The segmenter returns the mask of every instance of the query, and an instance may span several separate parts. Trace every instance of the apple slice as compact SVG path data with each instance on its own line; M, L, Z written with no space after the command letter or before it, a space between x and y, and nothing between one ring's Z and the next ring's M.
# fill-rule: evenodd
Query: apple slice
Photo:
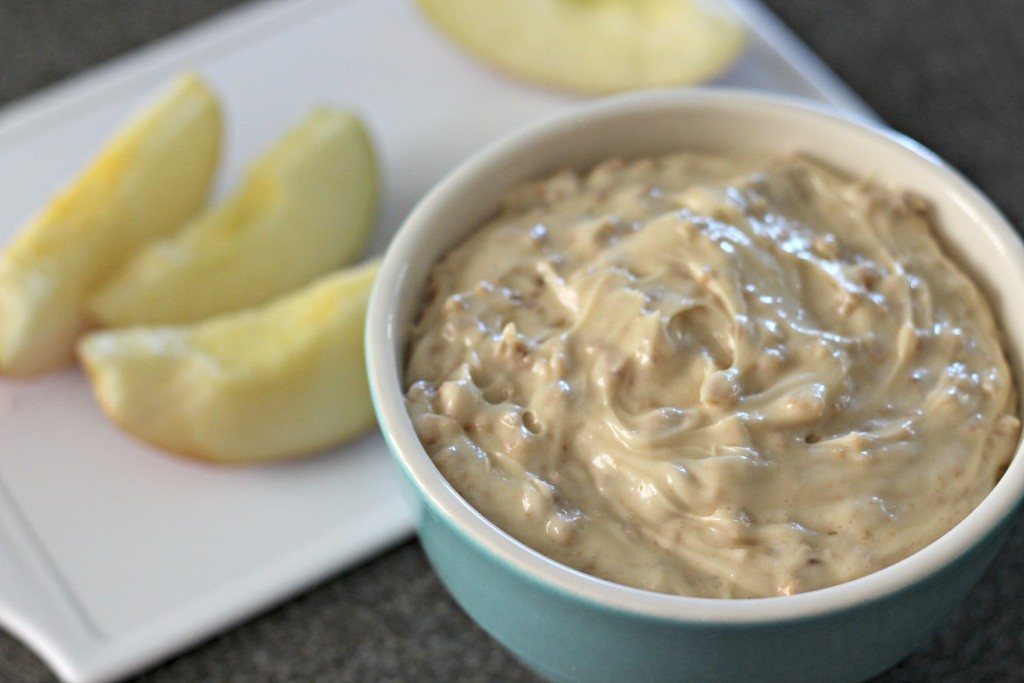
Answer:
M163 449L201 459L225 463L266 461L314 452L359 434L375 424L364 364L363 335L367 302L379 262L371 261L323 277L264 306L226 314L194 324L102 330L84 336L79 345L79 355L93 383L94 392L106 415L129 432Z
M550 86L588 93L606 93L633 89L689 84L710 79L726 68L739 54L746 36L740 20L719 0L417 0L427 17L464 50L497 68L527 80Z
M165 95L138 114L112 138L87 169L24 228L0 256L0 373L26 376L56 369L73 359L75 342L88 324L86 304L88 294L99 280L140 246L177 228L204 205L219 158L223 131L220 106L209 88L195 75L185 75Z
M293 129L251 166L243 183L232 196L189 223L180 232L146 246L105 282L93 299L90 307L97 320L108 326L194 322L221 313L261 304L353 260L365 246L372 229L378 189L376 161L372 144L360 119L353 114L320 108Z

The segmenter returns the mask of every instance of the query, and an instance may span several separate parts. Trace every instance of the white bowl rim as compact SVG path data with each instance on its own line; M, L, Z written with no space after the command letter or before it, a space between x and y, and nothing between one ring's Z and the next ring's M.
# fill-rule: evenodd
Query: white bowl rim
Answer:
M531 139L558 133L582 121L650 108L704 106L778 111L830 120L836 126L866 130L934 168L995 234L1008 260L1016 266L1014 275L1024 293L1024 243L998 209L964 177L924 146L863 116L843 112L800 98L731 88L699 87L680 90L647 91L608 98L551 116L499 138L461 163L421 199L402 225L383 258L368 310L366 350L371 390L382 430L403 471L413 481L426 505L483 550L543 585L581 600L615 610L673 622L746 625L798 620L852 608L892 595L922 581L967 554L1016 511L1024 494L1024 458L1020 444L1008 469L992 491L965 519L936 541L900 562L853 581L797 595L751 599L700 598L657 593L610 582L562 565L523 544L493 524L461 497L442 475L418 440L404 405L400 370L395 362L396 328L397 322L391 308L407 269L407 259L416 252L416 240L437 205L483 170ZM1019 388L1021 368L1015 368Z

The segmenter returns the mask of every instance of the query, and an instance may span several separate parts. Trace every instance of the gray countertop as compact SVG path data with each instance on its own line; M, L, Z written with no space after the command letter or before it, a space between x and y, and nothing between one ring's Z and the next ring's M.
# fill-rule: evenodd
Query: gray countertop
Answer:
M765 0L768 5L889 124L938 152L982 188L1017 226L1024 223L1024 6L1017 0L959 1L955 0ZM361 566L338 575L298 597L137 677L138 682L196 681L537 681L473 624L449 598L429 568L417 543L409 542ZM236 4L239 0L0 0L0 105ZM876 681L1024 681L1024 525L1018 522L1011 538L979 585L927 644ZM0 682L44 683L56 680L42 662L16 641L0 632Z

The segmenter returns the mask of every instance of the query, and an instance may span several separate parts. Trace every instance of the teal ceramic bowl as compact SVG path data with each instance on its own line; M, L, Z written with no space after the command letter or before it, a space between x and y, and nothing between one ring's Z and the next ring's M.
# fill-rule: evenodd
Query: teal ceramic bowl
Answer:
M1013 355L1024 342L1024 308L1012 304L1024 300L1024 247L1003 217L976 189L931 153L903 137L868 122L848 119L806 103L735 91L689 90L613 98L544 122L500 140L468 160L426 195L407 219L385 255L366 319L368 371L378 417L402 476L423 546L440 578L467 613L523 662L550 680L595 683L603 681L859 681L891 666L922 644L978 580L1004 538L1024 493L1024 459L1019 453L993 491L966 519L931 545L895 565L846 584L793 596L748 600L719 600L662 595L606 582L558 564L511 538L474 510L444 479L420 444L405 409L403 374L406 332L419 307L430 267L441 255L492 214L505 189L565 165L584 168L612 155L636 156L688 149L723 152L806 152L851 173L920 192L934 201L946 246L983 285L1001 320Z

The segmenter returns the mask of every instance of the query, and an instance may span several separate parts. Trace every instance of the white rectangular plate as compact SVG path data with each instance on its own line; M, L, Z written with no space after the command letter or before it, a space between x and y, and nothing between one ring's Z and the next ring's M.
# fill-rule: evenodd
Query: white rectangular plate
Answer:
M0 624L37 651L67 681L96 682L121 678L163 659L408 536L412 530L382 438L376 433L325 455L281 465L222 469L168 456L118 431L100 415L82 373L73 370L23 383L0 379ZM384 175L384 204L372 250L380 252L415 201L453 165L502 132L583 101L509 80L468 59L429 28L407 0L277 1L247 5L0 111L0 245L82 167L118 124L180 71L193 68L209 80L223 98L229 133L218 193L237 184L244 165L318 104L355 109L365 118L375 137ZM717 83L797 94L870 116L870 111L754 0L735 3L751 27L751 42L741 61Z

